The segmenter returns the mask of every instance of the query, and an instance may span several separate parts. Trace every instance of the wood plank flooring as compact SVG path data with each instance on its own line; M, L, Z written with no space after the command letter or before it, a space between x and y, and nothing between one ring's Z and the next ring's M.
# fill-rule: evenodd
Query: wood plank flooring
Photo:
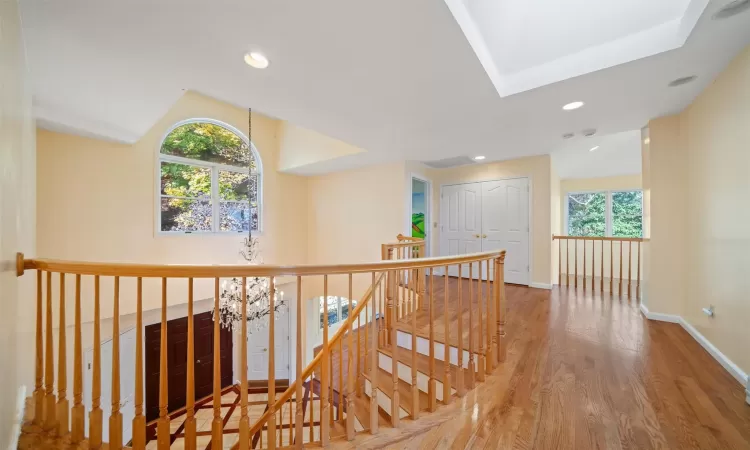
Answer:
M508 300L508 358L487 381L451 405L440 407L436 413L422 415L419 421L404 421L400 429L384 428L376 435L360 434L352 442L332 441L333 448L444 448L551 449L648 449L653 448L750 449L750 407L744 401L744 388L733 378L677 324L649 321L641 315L637 300L565 288L549 291L508 285L506 289ZM419 327L429 329L429 321L419 314ZM457 288L457 280L450 279L450 289ZM444 280L438 276L435 280L437 298L437 287Z

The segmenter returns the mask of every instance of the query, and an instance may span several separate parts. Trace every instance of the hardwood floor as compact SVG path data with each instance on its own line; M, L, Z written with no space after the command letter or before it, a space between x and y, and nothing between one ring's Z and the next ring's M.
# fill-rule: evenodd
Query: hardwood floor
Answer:
M382 428L377 435L359 434L353 442L335 441L331 446L337 448L407 448L590 449L647 449L651 448L750 449L750 407L744 401L744 388L733 378L677 324L649 321L641 315L637 300L565 288L548 291L508 285L507 289L508 305L508 358L487 381L461 399L415 421L403 421L400 429ZM418 316L421 328L425 326L424 316ZM457 280L451 279L451 290Z

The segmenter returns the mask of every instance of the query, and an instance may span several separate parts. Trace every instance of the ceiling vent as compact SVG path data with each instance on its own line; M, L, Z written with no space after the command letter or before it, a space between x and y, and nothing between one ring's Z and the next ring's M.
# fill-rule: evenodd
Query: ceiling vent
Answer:
M477 163L471 158L467 156L458 156L444 159L429 161L423 161L423 163L429 167L433 168L442 169L456 167L473 164Z
M563 140L564 139L570 139L574 137L574 133L566 133L562 135Z
M586 137L590 137L595 135L597 131L596 129L585 129L587 130L582 130L582 135Z
M750 0L735 0L726 5L718 11L711 17L714 19L725 19L750 9Z
M690 75L692 76L687 76L679 78L674 80L669 83L668 84L669 87L675 87L683 85L689 83L693 81L697 78L695 75Z

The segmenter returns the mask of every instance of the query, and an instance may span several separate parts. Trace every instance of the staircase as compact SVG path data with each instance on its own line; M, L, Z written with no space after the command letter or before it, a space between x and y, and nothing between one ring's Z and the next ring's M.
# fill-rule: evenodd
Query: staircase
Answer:
M335 441L351 441L360 433L377 434L383 428L400 428L408 421L417 421L461 397L492 373L505 356L505 298L503 278L504 251L424 259L425 241L398 236L398 242L382 245L382 261L365 264L325 266L168 266L28 260L19 255L18 274L35 269L37 277L37 361L32 420L25 426L22 441L27 448L68 448L123 448L119 358L113 357L111 375L112 405L102 405L99 398L101 382L101 356L93 356L93 408L84 422L81 371L81 285L88 278L93 278L94 342L99 341L101 300L113 300L113 355L119 354L119 310L120 286L132 281L131 291L136 298L135 416L132 420L132 449L145 449L147 427L143 413L142 339L143 278L161 279L162 337L166 326L167 285L185 284L188 309L188 330L192 328L194 290L210 288L217 294L222 278L269 277L272 300L276 277L296 276L297 298L301 298L302 284L313 277L323 278L323 298L328 296L330 281L348 282L348 298L352 299L355 286L368 286L355 307L350 299L349 315L340 328L329 337L328 320L322 320L323 343L310 363L303 365L302 320L297 320L296 371L287 389L268 398L264 414L252 418L248 415L247 378L240 376L240 417L234 431L240 435L233 449L326 446ZM73 280L74 342L72 407L66 394L66 355L57 355L58 386L54 378L52 275L58 276L59 311L66 309L65 279ZM186 416L184 430L184 448L196 448L195 409L193 364L188 364ZM170 448L170 422L165 381L160 387L160 414L156 424L156 449ZM221 400L214 400L211 427L211 448L224 448ZM274 311L270 305L268 333L269 348L269 392L278 392L274 377ZM247 367L247 322L241 321L241 367ZM214 339L214 381L220 379L220 340ZM61 317L57 341L66 346L65 317ZM160 372L165 379L168 368L166 352L162 352ZM102 422L108 415L108 436L102 438ZM188 356L195 349L192 334L188 333ZM214 382L214 399L221 399L221 386ZM302 302L297 301L297 318L304 318ZM101 296L100 285L106 284L112 292ZM444 276L453 265L459 277ZM214 336L219 336L219 323L214 321ZM214 307L218 307L218 296L214 295Z

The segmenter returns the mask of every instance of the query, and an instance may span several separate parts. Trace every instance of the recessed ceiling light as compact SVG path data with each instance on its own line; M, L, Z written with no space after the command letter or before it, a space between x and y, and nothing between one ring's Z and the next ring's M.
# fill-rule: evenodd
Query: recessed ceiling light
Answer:
M576 102L569 103L563 106L562 109L568 111L577 109L583 106L585 102L580 101L576 101Z
M476 156L475 155L474 160L479 161L483 160L487 157L479 155L481 156Z
M711 18L715 20L721 19L725 19L750 9L750 0L736 0L729 3L717 11Z
M261 53L257 52L250 52L245 54L244 61L250 66L255 68L262 69L267 68L269 64L269 60Z
M562 135L563 140L564 139L569 139L573 137L574 137L574 133L566 133Z
M601 147L598 146L596 146L592 148L588 151L592 152L595 151Z
M586 129L581 131L581 134L585 136L586 137L590 137L596 134L597 130L595 129Z
M675 79L669 83L668 84L669 87L675 87L683 85L689 83L693 81L698 77L694 75L690 75L692 76L687 76Z

